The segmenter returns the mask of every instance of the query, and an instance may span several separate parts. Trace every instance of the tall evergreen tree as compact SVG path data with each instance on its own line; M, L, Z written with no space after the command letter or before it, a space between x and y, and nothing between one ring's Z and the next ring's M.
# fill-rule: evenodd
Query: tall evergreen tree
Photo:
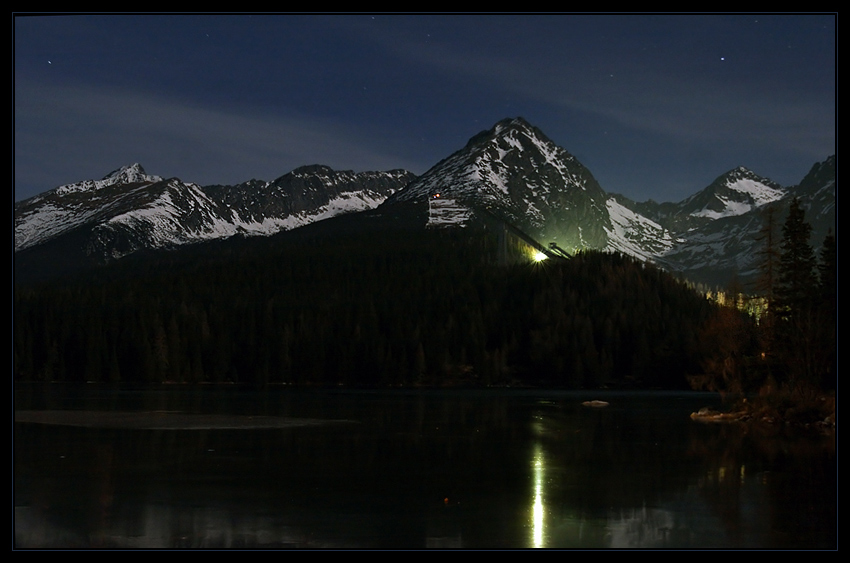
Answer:
M837 389L836 375L837 371L837 267L836 238L831 229L823 242L818 268L820 296L820 324L822 328L824 353L823 354L824 361L822 379L822 383L826 389Z
M799 393L813 390L820 384L822 357L822 329L817 316L819 291L815 271L816 264L814 252L809 243L811 227L805 220L805 213L799 200L795 198L792 202L783 229L782 250L776 294L778 321L776 328L776 349L784 369L784 383L790 392Z
M766 370L767 376L771 374L774 359L775 325L777 314L776 292L781 259L780 244L779 214L777 206L770 205L763 212L764 222L757 237L760 248L757 255L757 263L759 274L755 284L756 298L764 301L754 303L760 310L760 316L758 322L757 340L759 344L761 364Z
M787 320L800 315L814 304L817 282L815 271L816 262L814 252L809 242L812 228L805 220L805 213L799 199L795 198L791 204L788 216L783 227L783 235L776 293L779 315Z
M837 267L836 238L831 228L823 242L823 245L820 255L820 261L818 265L819 283L822 300L835 311L837 292Z

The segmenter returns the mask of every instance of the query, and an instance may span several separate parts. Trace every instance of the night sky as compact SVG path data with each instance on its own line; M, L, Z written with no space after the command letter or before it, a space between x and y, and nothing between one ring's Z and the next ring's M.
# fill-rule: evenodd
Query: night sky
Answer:
M460 148L475 134L503 118L522 116L587 166L607 192L622 193L636 200L678 201L707 186L717 176L741 164L784 185L797 184L813 164L836 152L835 74L837 14L787 15L732 14L724 15L79 15L54 16L14 14L15 201L64 184L101 177L124 165L139 161L149 173L201 184L236 183L253 178L272 180L301 165L318 163L355 171L403 168L419 174Z

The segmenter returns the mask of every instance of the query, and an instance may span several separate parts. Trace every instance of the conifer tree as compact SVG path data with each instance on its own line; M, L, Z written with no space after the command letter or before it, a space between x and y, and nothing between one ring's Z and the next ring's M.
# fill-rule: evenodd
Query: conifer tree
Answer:
M830 229L823 243L818 267L820 296L820 324L822 328L824 350L823 355L824 362L822 378L822 384L827 389L837 389L836 375L837 371L837 268L836 237Z
M783 231L782 251L776 293L778 320L776 328L776 349L785 371L784 381L788 390L797 393L813 389L822 375L817 367L822 360L820 346L822 342L817 314L818 288L815 272L816 261L813 250L809 243L811 227L805 220L804 211L798 198L792 201Z
M776 292L776 296L780 316L787 320L802 315L804 311L813 305L817 283L815 275L815 255L809 243L812 227L805 220L805 214L799 199L795 198L790 205L789 214L783 227L783 237Z
M756 239L761 244L757 256L757 263L759 274L755 284L757 299L761 299L766 306L760 307L760 314L758 321L757 339L759 344L761 364L766 370L766 375L772 380L772 364L775 359L774 353L775 335L775 324L777 316L777 305L776 294L779 266L781 260L778 211L776 206L770 205L763 211L764 223Z
M818 265L819 283L822 301L835 312L837 293L837 267L836 238L831 228L823 242L823 244L820 255L820 261Z

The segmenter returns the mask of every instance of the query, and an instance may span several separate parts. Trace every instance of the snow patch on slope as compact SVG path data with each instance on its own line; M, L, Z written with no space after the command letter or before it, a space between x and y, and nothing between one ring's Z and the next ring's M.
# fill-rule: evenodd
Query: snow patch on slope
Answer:
M91 203L100 199L92 192L83 194L83 199L73 198L69 200L62 197L54 197L53 193L28 200L28 206L30 210L23 212L15 218L15 252L31 247L68 232L98 217L108 216L111 210L120 206L123 199L134 197L137 192L148 184L143 184L134 190L130 190L121 198L105 206L93 205ZM39 201L46 201L42 205L36 206Z
M191 203L189 208L175 204L170 193L166 192L151 205L112 218L107 224L114 226L122 225L149 233L150 241L155 248L231 237L237 234L249 236L266 236L289 230L341 214L372 209L378 206L385 198L380 195L373 195L363 192L344 192L312 212L295 214L284 217L264 217L258 220L246 220L235 211L229 209L229 216L222 216L214 211L215 207L198 185L187 184L182 195ZM185 228L186 216L196 213L205 219L202 224L191 230Z
M611 220L612 229L605 228L608 239L606 250L620 252L648 261L654 261L655 257L661 255L672 248L676 242L669 231L647 218L630 210L617 202L615 198L609 198L606 203L607 210Z
M138 183L142 182L147 183L152 183L162 181L162 177L146 174L140 164L135 163L131 165L123 167L108 174L101 180L87 180L71 184L60 186L55 189L55 193L61 195L77 192L91 191L95 191L118 184Z
M781 199L785 195L784 191L773 188L753 179L740 178L725 184L728 189L744 197L733 198L716 195L717 199L722 203L722 209L718 211L706 208L691 214L696 217L704 217L712 219L742 215L754 209Z

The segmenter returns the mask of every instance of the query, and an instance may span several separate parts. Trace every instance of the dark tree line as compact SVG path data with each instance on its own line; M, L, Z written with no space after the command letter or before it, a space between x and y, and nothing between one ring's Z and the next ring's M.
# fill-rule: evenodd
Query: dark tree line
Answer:
M538 265L518 256L512 265L503 265L497 237L460 230L354 234L340 238L273 237L265 242L230 243L122 261L84 279L16 287L14 302L14 376L16 380L287 383L305 385L489 385L522 384L573 387L620 386L686 388L685 375L701 369L700 332L715 306L659 269L623 256L587 251L568 261L551 259Z
M692 378L694 386L717 390L735 397L758 392L762 395L808 397L836 389L837 350L836 345L837 314L836 307L837 287L836 237L832 230L824 239L818 260L809 240L812 230L799 200L793 199L780 233L776 209L770 208L766 211L765 222L760 238L762 249L759 255L760 276L756 288L768 305L759 317L750 316L732 307L716 310L700 339L705 347L704 376Z

